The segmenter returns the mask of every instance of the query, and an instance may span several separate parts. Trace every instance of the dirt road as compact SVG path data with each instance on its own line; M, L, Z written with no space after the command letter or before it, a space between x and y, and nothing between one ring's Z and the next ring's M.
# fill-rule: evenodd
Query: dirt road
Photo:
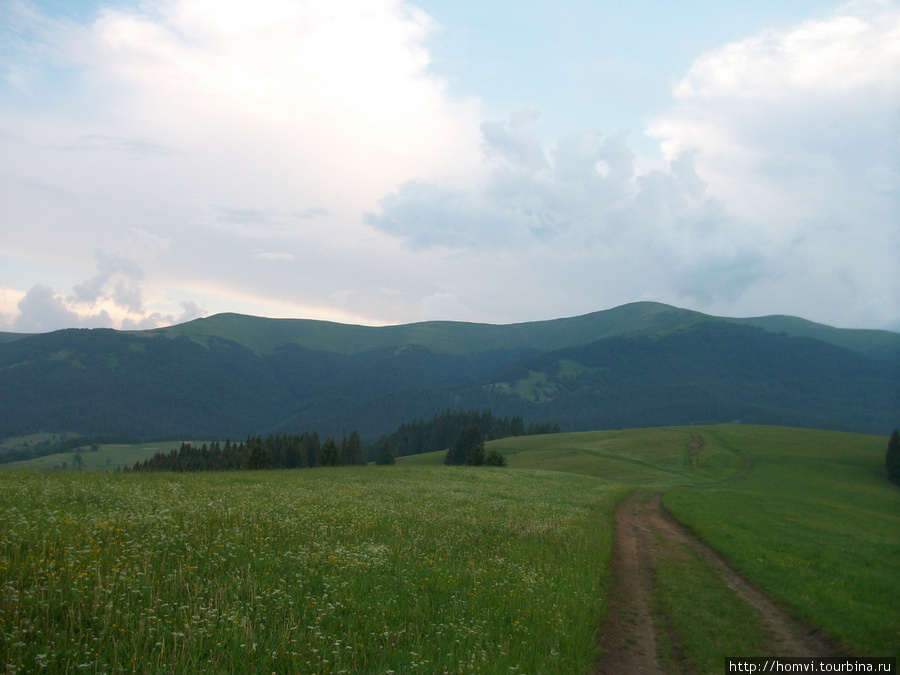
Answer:
M653 613L659 616L659 604L654 601L653 572L662 547L685 543L691 546L741 600L756 610L773 636L770 656L817 656L840 655L840 649L823 639L788 615L767 597L739 575L713 550L676 522L662 507L660 493L636 492L618 505L615 514L615 535L612 562L612 586L610 596L610 615L600 642L604 651L594 675L610 675L647 673L662 674L657 626L661 622L654 623ZM690 667L678 651L676 638L669 640L679 670L690 673Z

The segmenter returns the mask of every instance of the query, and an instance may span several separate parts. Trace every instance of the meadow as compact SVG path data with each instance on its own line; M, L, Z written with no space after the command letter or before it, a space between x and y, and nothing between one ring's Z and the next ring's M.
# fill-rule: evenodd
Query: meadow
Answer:
M0 642L7 672L178 672L413 673L516 672L571 673L584 671L596 655L595 632L602 619L615 490L602 489L589 477L543 472L436 468L357 468L199 475L0 472Z
M149 459L158 452L168 452L179 448L182 441L165 441L161 442L132 445L112 444L100 444L94 452L87 446L80 448L81 470L88 471L111 471L133 467L135 463ZM56 453L0 465L0 469L18 469L61 470L76 469L77 465L74 451Z
M603 484L631 486L663 491L665 508L726 558L730 565L801 620L835 640L848 653L877 656L900 655L900 615L896 607L900 569L900 489L886 481L884 463L887 437L803 429L742 425L591 432L505 439L488 444L503 451L512 467L554 470L596 476ZM709 664L737 653L766 655L756 648L765 632L736 604L723 617L721 612L731 601L725 588L703 603L720 582L688 553L670 551L658 569L661 600L683 647L699 672L709 672ZM702 435L705 442L700 454L690 457L689 438ZM726 639L722 627L725 623L744 626L734 640ZM716 614L718 640L709 641L711 614ZM409 459L422 464L438 461L438 453Z
M665 505L750 579L795 614L863 655L896 655L900 650L900 624L895 604L900 555L900 491L882 476L886 437L735 425L597 432L511 438L489 443L507 456L510 468L444 467L443 452L404 458L396 466L197 474L124 474L93 472L0 471L0 648L7 672L585 673L598 658L597 635L606 616L614 504L635 488L665 491ZM658 580L670 591L659 594L684 647L709 641L709 614L696 612L705 591L725 614L716 621L745 621L730 645L753 647L758 629L742 607L729 608L700 562L677 554L660 564ZM722 658L708 648L690 657L702 673ZM691 439L705 439L699 452Z
M663 497L666 508L720 553L738 570L763 590L786 605L799 618L841 640L853 653L891 657L900 654L900 614L896 606L900 584L900 490L885 479L884 461L887 438L833 432L761 427L707 428L706 435L752 460L752 470L732 485L702 490L672 489Z

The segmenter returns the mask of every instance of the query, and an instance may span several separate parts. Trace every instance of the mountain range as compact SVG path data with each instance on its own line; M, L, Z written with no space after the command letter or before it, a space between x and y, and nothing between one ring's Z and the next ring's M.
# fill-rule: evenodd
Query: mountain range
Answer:
M171 327L142 331L71 329L32 335L0 333L0 438L42 431L141 438L224 437L313 430L331 436L356 430L367 440L392 432L401 423L447 410L490 408L497 415L522 416L526 422L556 422L562 430L574 430L740 421L888 434L900 421L900 335L891 331L839 329L783 315L743 319L717 317L656 303L640 302L572 318L504 325L435 321L384 327L372 327L299 319L271 319L224 313Z

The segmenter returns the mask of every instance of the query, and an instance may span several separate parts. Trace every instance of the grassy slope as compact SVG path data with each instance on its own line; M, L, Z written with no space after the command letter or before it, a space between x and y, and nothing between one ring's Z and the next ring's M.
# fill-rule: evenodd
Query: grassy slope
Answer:
M689 327L701 321L717 320L760 327L766 330L813 338L868 354L900 352L900 335L887 331L838 329L792 317L763 317L744 319L721 318L653 302L639 302L577 317L503 325L437 321L391 326L373 327L300 319L272 319L225 313L166 328L140 332L144 336L186 337L203 345L211 335L233 340L259 354L270 353L284 344L295 344L311 349L351 354L383 348L401 348L409 344L421 345L439 353L468 354L489 350L531 348L547 351L587 343L603 338L641 335L658 336Z
M725 425L721 426L594 432L505 439L487 444L505 453L511 467L538 468L597 476L605 482L666 489L665 505L677 518L724 555L743 574L803 620L840 639L855 653L870 655L900 654L900 618L895 605L897 581L900 576L900 490L884 478L885 437L788 428ZM702 434L706 442L698 469L689 471L684 464L684 449L692 434ZM441 463L443 452L406 459L411 463ZM742 460L753 461L750 470L742 468Z
M894 332L883 330L842 329L816 323L792 316L775 315L743 319L731 319L735 323L759 327L771 332L784 332L793 337L808 337L870 355L886 357L896 359L900 356L900 335Z
M897 581L900 576L900 489L885 480L883 465L886 439L880 437L765 427L729 427L709 430L724 445L733 447L753 460L753 470L732 486L706 490L672 490L665 496L665 505L681 520L729 559L736 568L802 618L846 642L857 653L886 656L900 654L900 615L896 610Z
M687 465L685 456L691 436L696 433L692 428L662 428L569 433L507 438L490 442L487 447L498 450L505 455L511 468L559 471L597 477L605 484L661 488L685 485L699 485L726 480L740 469L740 458L714 442L709 442L692 465ZM438 452L402 458L398 461L418 465L437 465L443 463L444 453Z
M512 469L503 475L529 480L554 473L582 474L604 493L608 488L619 494L624 485L666 490L665 504L676 516L727 557L739 571L805 621L844 641L852 651L875 656L900 653L900 622L893 603L900 564L900 491L883 478L885 438L810 430L728 425L723 426L593 432L502 439L488 444L506 454ZM454 469L442 469L443 452L404 458L396 471L421 471L417 464L436 472L429 480L454 475ZM702 434L706 442L699 456L687 465L686 452L692 435ZM753 460L749 471L745 460Z
M440 353L467 354L500 349L532 348L550 350L596 340L604 337L643 334L657 334L696 323L706 317L701 314L656 303L642 302L572 318L504 325L435 321L394 326L372 327L299 319L271 319L233 314L221 314L175 326L140 333L146 335L185 336L203 345L211 335L233 340L259 353L269 353L285 344L296 344L310 349L351 353L416 344Z
M120 468L131 468L136 462L148 459L158 452L167 452L180 447L182 441L168 441L134 445L101 445L96 452L90 452L90 445L79 448L83 463L82 468L86 471L108 471ZM75 452L71 451L0 465L0 470L34 469L51 470L61 469L64 461L69 469L75 469Z

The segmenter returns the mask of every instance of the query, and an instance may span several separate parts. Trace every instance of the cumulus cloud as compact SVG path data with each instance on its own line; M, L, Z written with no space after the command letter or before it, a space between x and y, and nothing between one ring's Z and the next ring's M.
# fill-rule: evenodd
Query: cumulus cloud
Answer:
M109 297L118 305L132 312L140 312L143 306L140 284L144 275L137 262L120 255L99 250L95 252L98 272L95 276L73 288L73 301L80 303L92 304L105 297ZM116 276L115 286L106 294L103 292Z
M19 314L12 324L12 329L17 332L32 333L45 332L63 327L80 325L80 317L66 307L64 300L55 294L52 288L42 285L34 285L18 304Z
M900 9L895 4L875 1L849 4L827 19L807 22L790 31L769 31L700 56L675 88L672 108L652 121L647 132L661 141L666 165L642 170L624 132L607 136L591 129L559 139L552 150L545 150L534 130L540 114L530 107L504 121L481 124L483 157L490 171L478 185L464 189L447 183L406 183L380 201L378 211L366 215L368 225L401 239L411 249L550 251L556 259L632 260L635 267L648 266L643 294L711 309L747 306L745 313L770 310L774 298L781 311L809 315L811 302L837 324L871 323L874 305L888 317L900 315L896 297L879 289L897 288L895 260L900 250L900 137L896 128L900 94ZM867 261L878 261L877 272Z
M484 140L485 153L489 156L494 156L518 166L535 171L546 168L547 161L540 141L535 131L534 125L540 117L540 111L533 105L511 115L508 123L492 121L483 122L480 127Z
M849 3L828 19L807 22L789 31L768 31L709 53L698 59L675 89L675 106L650 124L649 132L661 140L664 152L671 160L689 153L712 198L725 205L735 220L728 235L738 248L755 245L765 249L769 265L778 262L780 291L798 314L804 311L802 298L821 297L821 303L835 308L832 320L843 325L857 321L871 322L871 297L886 297L884 290L898 287L893 262L900 253L900 134L897 127L900 96L900 8L894 3L873 1ZM763 269L757 255L737 255L734 270ZM890 310L881 302L885 318L900 315L895 293ZM738 259L753 261L749 267Z
M67 328L109 328L116 327L125 330L149 329L192 320L206 315L206 310L191 301L179 302L181 312L147 312L142 305L138 310L130 307L139 299L128 297L133 290L116 287L106 304L99 295L87 308L83 301L76 300L74 296L64 296L48 286L39 284L32 287L17 303L17 313L11 318L4 316L5 328L13 332L32 333L41 333Z
M361 223L361 213L374 208L379 198L407 181L464 181L481 173L478 101L449 97L444 82L432 72L426 44L436 27L428 16L405 0L259 0L255 3L162 0L148 3L118 3L101 9L88 24L50 19L29 5L16 3L15 17L3 27L0 133L0 196L4 202L4 252L36 269L48 267L47 260L68 261L53 278L66 274L76 312L93 312L93 303L106 303L115 324L142 304L148 316L158 310L157 299L191 297L250 312L325 311L334 268L374 271L370 230ZM151 265L131 245L138 230L165 243ZM41 277L3 280L20 296ZM124 269L125 259L136 261L143 277Z
M697 175L691 152L676 156L666 168L639 173L624 131L606 137L597 130L588 130L562 138L551 152L544 152L532 127L539 117L532 108L511 117L509 122L482 124L485 159L493 168L482 184L470 190L421 182L407 183L380 201L380 212L366 214L366 222L378 230L402 239L412 249L446 248L474 251L549 250L560 256L619 256L657 264L668 272L669 283L684 297L707 304L716 299L735 300L750 285L767 273L762 254L754 242L731 242L732 233L743 225L727 213L724 203L707 195L706 183Z
M511 115L509 122L487 122L481 125L485 160L493 167L481 185L469 189L418 181L406 183L395 192L381 199L379 212L367 212L365 222L380 231L402 238L414 249L434 247L505 249L526 246L538 241L549 241L575 223L594 222L606 211L613 210L633 193L633 155L627 146L624 132L607 138L594 130L560 139L549 161L533 128L539 116L533 108Z
M84 25L42 17L30 4L12 3L12 21L0 21L4 80L0 80L0 197L4 205L3 271L0 305L7 324L39 314L136 328L191 315L181 301L225 311L382 323L450 315L477 320L546 318L648 298L727 314L792 313L842 325L894 325L900 315L896 279L900 182L897 116L900 22L896 3L865 0L790 30L767 31L700 56L674 89L670 107L650 121L648 130L664 149L661 162L637 155L636 131L586 129L542 137L540 111L532 105L503 119L484 120L478 101L453 99L430 65L428 47L436 27L425 14L403 0L258 0L252 4L206 0L162 0L109 6ZM41 284L21 313L17 303Z
M127 317L122 321L121 328L124 330L142 330L182 323L206 316L206 311L192 301L184 301L180 303L182 311L179 313L169 313L165 314L157 312L136 318Z
M802 218L819 217L826 213L849 219L860 216L860 209L882 211L889 200L896 204L900 178L900 139L896 130L900 85L897 70L900 59L900 9L894 2L851 3L830 19L808 22L791 31L768 31L701 56L675 89L675 106L650 124L649 133L662 140L662 147L670 159L689 150L713 193L728 200L730 207L751 218L771 220L770 231Z

